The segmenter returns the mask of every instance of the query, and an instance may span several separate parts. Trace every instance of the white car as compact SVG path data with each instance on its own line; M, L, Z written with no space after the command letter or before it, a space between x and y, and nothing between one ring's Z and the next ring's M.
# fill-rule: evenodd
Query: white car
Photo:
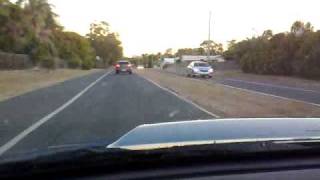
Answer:
M214 70L207 62L199 61L192 61L187 67L187 68L186 72L188 77L190 76L194 77L196 76L207 77L211 78L213 75Z
M137 69L142 70L140 69L144 69L144 66L143 65L139 65L138 64Z

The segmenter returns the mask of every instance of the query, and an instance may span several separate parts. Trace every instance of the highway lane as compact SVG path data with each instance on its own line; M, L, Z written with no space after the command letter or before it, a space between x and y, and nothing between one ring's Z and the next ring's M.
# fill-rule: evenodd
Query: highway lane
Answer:
M104 71L96 73L59 83L50 87L42 88L38 90L27 93L23 95L17 96L8 100L0 102L0 146L11 139L19 133L43 117L59 107L62 104L74 96L83 89L87 86L93 81L105 73Z
M213 118L213 117L170 93L161 89L138 75L116 75L112 72L93 86L74 102L28 135L7 151L4 155L27 152L35 150L61 147L67 145L81 144L103 142L105 145L111 143L130 130L140 124L186 120L205 119ZM1 134L0 147L29 126L30 126L42 117L56 109L102 75L102 73L95 74L72 80L50 87L46 88L0 103L0 119L3 124Z

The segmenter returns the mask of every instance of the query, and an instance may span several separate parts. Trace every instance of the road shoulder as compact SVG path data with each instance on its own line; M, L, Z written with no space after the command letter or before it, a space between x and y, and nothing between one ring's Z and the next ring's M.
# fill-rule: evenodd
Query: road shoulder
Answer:
M20 70L4 71L0 71L0 102L16 96L20 95L42 88L51 86L74 78L83 76L102 71L101 69L83 70L60 69L51 71L45 70Z

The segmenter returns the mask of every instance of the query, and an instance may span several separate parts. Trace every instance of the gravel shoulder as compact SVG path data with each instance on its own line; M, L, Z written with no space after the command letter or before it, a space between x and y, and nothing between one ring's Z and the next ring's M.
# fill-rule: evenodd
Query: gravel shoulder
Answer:
M180 76L162 71L150 69L146 69L137 73L156 82L165 87L174 91L184 97L200 105L211 112L222 117L320 117L320 107L305 103L288 100L283 99L266 95L257 94L227 87L219 84Z
M54 70L50 71L46 70L22 70L4 71L0 71L0 101L2 101L10 98L16 96L35 90L41 88L50 86L60 82L62 82L73 78L82 76L101 71L97 69L89 70L79 70L63 69Z

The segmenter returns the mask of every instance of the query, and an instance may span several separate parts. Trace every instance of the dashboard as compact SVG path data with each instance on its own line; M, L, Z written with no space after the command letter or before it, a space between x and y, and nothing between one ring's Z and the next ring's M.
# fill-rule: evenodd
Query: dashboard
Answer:
M303 179L318 180L320 176L320 158L316 157L310 157L306 158L284 159L277 160L272 158L265 160L233 162L219 163L213 163L204 165L200 164L187 164L182 167L180 166L172 166L168 168L156 168L145 171L138 170L128 171L124 171L119 173L104 175L103 174L96 176L96 175L78 178L81 179L197 179L204 180L208 179L213 180L249 180L257 179L262 180L279 179L283 180L284 179L292 180L299 179Z

